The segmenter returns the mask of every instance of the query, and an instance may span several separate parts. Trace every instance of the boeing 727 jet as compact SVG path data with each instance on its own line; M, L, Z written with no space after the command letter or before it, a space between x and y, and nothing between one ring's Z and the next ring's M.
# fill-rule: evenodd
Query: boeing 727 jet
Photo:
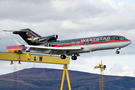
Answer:
M94 37L80 38L76 39L64 40L60 41L56 39L58 39L58 35L52 35L44 37L43 37L39 35L33 31L29 29L22 29L18 31L13 31L12 30L13 34L17 34L21 36L26 42L29 45L25 45L23 46L27 47L27 52L42 53L52 55L61 55L60 58L65 60L66 56L71 56L72 60L76 60L78 55L79 57L80 55L80 53L93 52L93 51L102 50L112 49L116 49L116 54L119 54L120 52L119 50L124 47L130 44L131 44L131 40L130 40L123 36L118 35L114 35L98 36Z

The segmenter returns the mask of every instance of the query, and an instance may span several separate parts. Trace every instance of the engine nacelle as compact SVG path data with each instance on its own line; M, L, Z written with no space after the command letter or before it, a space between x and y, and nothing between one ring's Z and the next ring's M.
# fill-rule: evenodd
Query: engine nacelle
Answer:
M39 39L39 42L47 42L56 41L58 39L58 35L52 35L48 36L42 37Z
M50 35L52 36L47 36L47 38L48 42L52 41L56 41L58 39L58 35Z

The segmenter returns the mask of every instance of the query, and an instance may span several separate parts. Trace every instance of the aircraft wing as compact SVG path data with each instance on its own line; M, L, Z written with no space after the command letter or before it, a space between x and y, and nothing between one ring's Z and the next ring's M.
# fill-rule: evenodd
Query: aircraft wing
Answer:
M84 48L82 47L53 47L39 46L29 45L25 45L25 47L29 48L28 51L36 52L40 53L51 54L58 54L56 55L62 54L66 54L67 50L68 51L80 50Z

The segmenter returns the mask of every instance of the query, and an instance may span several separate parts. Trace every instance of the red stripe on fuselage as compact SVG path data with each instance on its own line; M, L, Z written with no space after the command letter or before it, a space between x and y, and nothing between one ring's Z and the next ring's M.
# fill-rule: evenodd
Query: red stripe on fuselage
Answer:
M122 40L113 40L103 41L91 42L82 43L72 44L68 44L64 45L52 46L55 47L63 47L72 46L83 45L94 44L105 43L116 42L129 41L131 40L127 39L124 39Z

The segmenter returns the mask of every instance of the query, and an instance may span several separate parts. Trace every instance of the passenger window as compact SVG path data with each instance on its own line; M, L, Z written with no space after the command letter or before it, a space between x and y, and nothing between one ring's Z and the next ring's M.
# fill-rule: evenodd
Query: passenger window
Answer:
M122 40L124 38L121 37L118 39Z
M111 40L115 40L115 37L112 37Z
M119 37L116 37L116 40L119 40Z

